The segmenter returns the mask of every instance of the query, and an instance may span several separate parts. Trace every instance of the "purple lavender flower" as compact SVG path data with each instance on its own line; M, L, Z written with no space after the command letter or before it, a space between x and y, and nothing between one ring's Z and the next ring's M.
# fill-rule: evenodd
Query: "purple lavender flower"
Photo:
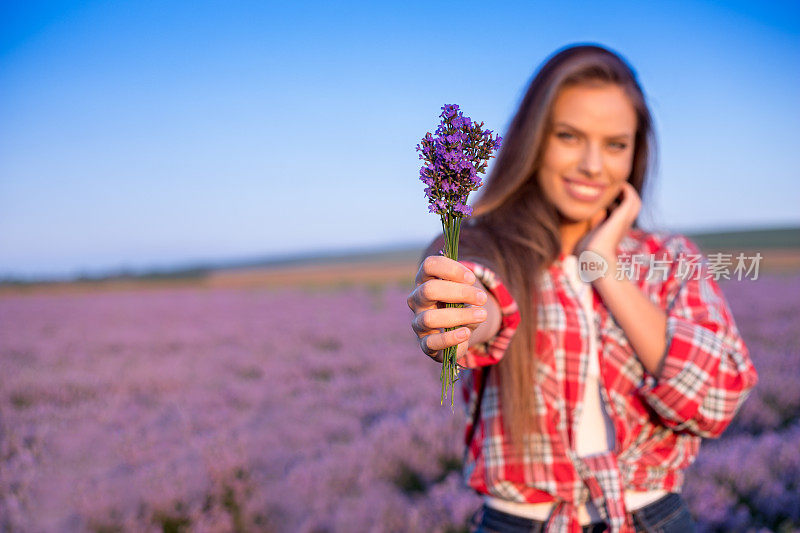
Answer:
M454 260L458 260L458 241L462 219L472 215L472 207L466 204L469 193L478 189L482 184L480 176L485 170L489 159L493 157L492 152L500 148L501 138L498 134L494 139L492 130L482 130L483 122L477 123L464 116L456 104L442 106L441 121L433 135L428 131L416 148L425 162L420 171L420 180L427 186L424 191L429 203L429 212L439 214L441 218L445 239L444 255ZM456 361L456 346L444 350L442 374L442 403L446 395L448 386L452 387L458 376ZM463 307L462 304L447 303L446 307ZM451 395L451 408L454 403ZM448 332L456 328L447 328Z
M494 139L493 132L482 128L484 122L476 123L464 115L454 103L442 106L441 121L434 136L428 131L416 148L425 162L420 171L420 180L428 186L424 191L432 207L431 212L435 212L444 218L453 219L469 216L471 209L465 206L470 192L478 189L482 184L479 175L485 171L488 160L493 157L492 152L500 148L501 138L498 134Z

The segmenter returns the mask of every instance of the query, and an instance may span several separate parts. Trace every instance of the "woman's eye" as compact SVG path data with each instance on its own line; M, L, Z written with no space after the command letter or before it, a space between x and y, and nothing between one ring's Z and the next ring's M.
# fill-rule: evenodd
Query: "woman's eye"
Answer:
M556 134L557 136L558 137L562 139L572 139L576 137L572 134L568 132L560 132Z
M622 143L614 142L616 143L611 143L611 147L612 146L619 150L624 150L627 146L627 144L626 143Z

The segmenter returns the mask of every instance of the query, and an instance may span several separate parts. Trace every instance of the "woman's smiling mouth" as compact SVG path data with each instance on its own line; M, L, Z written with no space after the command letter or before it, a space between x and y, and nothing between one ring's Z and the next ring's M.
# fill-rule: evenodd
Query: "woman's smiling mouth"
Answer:
M589 202L598 200L607 186L604 185L598 185L594 184L590 185L586 185L584 182L580 182L566 178L563 178L566 185L565 187L568 194L576 200Z

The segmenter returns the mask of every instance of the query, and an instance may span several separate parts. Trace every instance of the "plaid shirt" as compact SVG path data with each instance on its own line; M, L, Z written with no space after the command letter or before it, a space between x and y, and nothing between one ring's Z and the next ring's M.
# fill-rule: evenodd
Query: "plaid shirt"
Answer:
M563 255L545 270L541 279L537 341L540 363L533 389L536 415L543 433L529 435L530 446L522 458L510 457L502 425L502 406L495 371L485 386L480 419L473 438L465 450L464 479L476 492L519 502L556 502L546 531L581 532L576 510L590 498L615 532L634 532L624 501L625 489L681 491L684 471L696 458L702 438L720 437L759 378L710 265L692 241L680 234L652 233L632 228L617 248L619 265L630 264L634 274L623 274L667 313L667 347L661 376L656 380L641 364L623 332L593 287L594 318L599 342L600 392L615 428L616 446L607 452L581 457L574 452L574 441L589 361L586 315L562 268ZM494 339L473 347L457 363L470 369L461 381L467 416L466 438L470 430L480 382L481 367L497 363L503 356L521 319L517 304L496 274L480 263L462 259L497 299L502 309L502 324ZM694 256L696 271L683 272Z

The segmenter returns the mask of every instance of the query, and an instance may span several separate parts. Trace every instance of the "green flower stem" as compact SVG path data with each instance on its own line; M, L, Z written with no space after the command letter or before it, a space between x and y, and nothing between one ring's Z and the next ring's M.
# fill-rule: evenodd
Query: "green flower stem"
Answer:
M440 404L443 404L449 387L451 396L451 409L454 409L454 395L455 383L458 379L458 375L459 371L457 363L457 345L444 348L443 355L443 363L441 376L442 388L442 398ZM445 245L445 257L458 261L458 247L462 217L449 212L441 217L444 235ZM452 303L446 302L444 308L462 308L465 306L461 303ZM459 327L445 328L445 332L453 331Z

